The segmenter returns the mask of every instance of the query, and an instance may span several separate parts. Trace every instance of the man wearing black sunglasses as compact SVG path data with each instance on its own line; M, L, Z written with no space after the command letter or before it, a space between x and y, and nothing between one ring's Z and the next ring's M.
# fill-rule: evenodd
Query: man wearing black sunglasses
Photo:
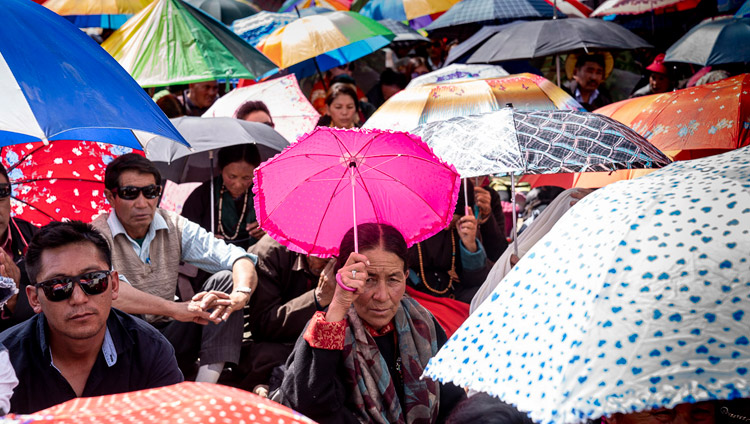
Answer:
M178 362L186 373L192 373L196 359L201 360L195 381L217 382L225 362L238 363L242 338L243 318L242 311L257 283L255 267L257 256L249 254L243 249L226 243L196 224L177 214L157 208L161 187L161 176L151 161L137 154L125 154L109 163L105 172L105 193L115 213L101 215L92 223L105 237L112 248L114 266L130 284L121 284L119 296L113 305L126 312L141 315L164 334L176 349ZM179 266L182 261L214 274L197 290L198 294L176 301Z
M30 283L23 265L23 259L28 243L37 231L37 227L19 218L11 216L11 200L12 188L5 167L0 163L0 275L13 279L19 289L18 294L12 296L4 306L0 308L0 331L8 328L29 318L34 315L26 297L25 287Z
M26 287L29 303L38 315L1 333L0 340L7 348L19 381L11 400L11 413L29 413L50 407L73 398L106 395L176 384L183 380L170 344L158 331L143 321L112 308L112 303L119 295L118 272L112 270L111 253L105 239L91 225L76 221L62 223L55 222L43 227L31 241L26 258L26 267L32 284Z

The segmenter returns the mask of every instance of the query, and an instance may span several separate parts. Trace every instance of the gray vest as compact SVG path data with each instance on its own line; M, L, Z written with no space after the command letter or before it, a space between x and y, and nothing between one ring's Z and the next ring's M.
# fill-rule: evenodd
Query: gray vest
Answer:
M112 251L113 269L125 276L132 286L139 290L170 301L174 301L178 278L178 270L182 255L181 242L184 218L175 213L158 208L156 213L162 216L167 224L169 230L158 230L154 239L150 244L150 264L143 263L124 234L118 234L114 241L107 221L109 214L102 214L93 221L92 225L104 235L108 242ZM143 318L150 323L172 319L164 316L147 314Z

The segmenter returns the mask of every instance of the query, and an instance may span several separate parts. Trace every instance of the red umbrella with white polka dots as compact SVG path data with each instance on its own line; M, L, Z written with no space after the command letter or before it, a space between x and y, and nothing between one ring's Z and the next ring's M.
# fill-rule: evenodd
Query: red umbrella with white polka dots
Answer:
M175 385L120 394L86 398L76 398L56 406L35 413L33 423L68 423L83 424L88 423L127 424L150 423L272 423L276 424L315 423L312 420L284 406L270 400L236 388L206 383L185 382Z

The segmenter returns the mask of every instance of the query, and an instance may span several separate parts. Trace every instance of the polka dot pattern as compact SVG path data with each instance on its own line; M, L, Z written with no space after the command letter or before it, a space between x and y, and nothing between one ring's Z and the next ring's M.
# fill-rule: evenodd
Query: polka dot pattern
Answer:
M107 424L194 423L239 424L265 423L280 424L292 424L315 423L312 420L280 404L239 389L207 383L184 382L176 385L121 394L87 398L77 398L51 408L39 412L28 418L35 423L74 423L78 424L93 423Z
M538 423L572 423L616 412L627 412L711 399L750 397L747 371L750 367L750 258L750 147L695 161L677 162L641 178L615 183L596 191L579 202L535 245L429 363L424 375L494 395L526 412Z
M53 141L46 145L41 142L18 144L3 147L0 156L14 187L11 202L11 213L36 225L44 225L53 220L78 220L89 222L101 213L109 211L110 207L104 195L104 175L107 164L120 155L133 152L131 148L105 143L61 140Z

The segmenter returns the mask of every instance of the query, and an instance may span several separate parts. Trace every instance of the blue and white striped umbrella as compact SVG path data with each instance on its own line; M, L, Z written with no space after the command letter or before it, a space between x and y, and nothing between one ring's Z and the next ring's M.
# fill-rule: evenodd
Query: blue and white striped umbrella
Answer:
M633 412L714 399L750 398L750 306L750 146L724 154L697 160L676 162L641 178L607 185L579 201L524 257L431 360L424 373L427 377L490 393L524 411L538 424L581 422L618 412Z
M26 0L3 0L3 12L0 16L0 99L0 146L27 142L51 140L84 140L110 143L140 149L152 138L158 135L187 144L162 112L146 93L114 59L88 36L63 18L36 3Z

